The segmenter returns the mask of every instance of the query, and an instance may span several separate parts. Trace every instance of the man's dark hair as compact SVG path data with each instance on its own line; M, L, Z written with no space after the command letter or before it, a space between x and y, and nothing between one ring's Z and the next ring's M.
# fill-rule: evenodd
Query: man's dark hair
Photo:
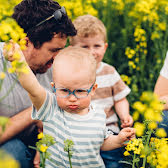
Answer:
M72 36L76 35L76 30L70 19L69 19L67 15L62 13L63 14L61 20L61 22L56 21L54 17L51 19L38 26L36 26L38 23L53 15L53 13L57 10L61 8L61 7L56 1L52 0L23 0L22 2L15 6L13 15L11 16L15 19L19 26L23 28L25 33L27 33L27 36L32 43L33 43L35 48L40 48L44 42L46 42L50 41L53 37L55 33L61 33L61 35Z

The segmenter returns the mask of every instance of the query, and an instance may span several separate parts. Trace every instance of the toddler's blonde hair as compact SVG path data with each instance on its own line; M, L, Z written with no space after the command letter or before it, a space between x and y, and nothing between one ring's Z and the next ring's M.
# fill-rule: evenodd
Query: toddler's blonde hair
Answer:
M70 44L73 45L74 45L76 41L74 40L78 37L82 37L83 38L88 37L92 37L96 35L101 35L105 43L107 40L107 36L106 29L102 21L98 19L98 18L91 15L82 15L84 16L80 16L75 19L73 23L77 31L77 35L76 36L70 37Z
M82 68L89 71L90 78L92 82L94 82L96 78L96 61L94 57L89 50L88 50L84 48L72 46L68 46L70 47L65 48L59 52L57 56L55 57L53 65L53 81L55 77L55 75L54 75L57 70L57 65L62 63L62 68L66 68L67 67L63 67L63 64L65 61L72 65L72 69L69 70L73 72L74 73L78 73L81 69Z

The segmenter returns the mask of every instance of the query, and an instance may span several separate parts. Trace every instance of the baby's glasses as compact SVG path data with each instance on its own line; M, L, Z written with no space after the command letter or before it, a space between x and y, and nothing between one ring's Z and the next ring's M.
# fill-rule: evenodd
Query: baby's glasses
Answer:
M92 86L88 89L76 89L72 91L68 90L70 89L64 88L55 88L55 86L53 86L53 92L55 92L56 96L60 97L61 98L66 98L71 95L71 94L75 96L75 97L81 99L79 98L84 98L88 96L92 89L94 85L93 83Z

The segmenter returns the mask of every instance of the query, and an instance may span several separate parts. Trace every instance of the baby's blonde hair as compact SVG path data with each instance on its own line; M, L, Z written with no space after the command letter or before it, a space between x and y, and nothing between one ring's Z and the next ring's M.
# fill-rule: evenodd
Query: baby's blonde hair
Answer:
M94 82L96 78L96 61L94 57L89 50L88 50L84 48L72 46L68 46L70 47L65 48L59 52L57 56L55 57L53 65L53 72L58 70L57 69L57 65L60 64L60 60L61 62L62 63L66 61L71 63L69 64L73 64L72 69L72 70L74 73L78 73L78 71L82 68L84 68L88 70L90 75L91 82ZM53 79L55 78L54 73L53 74ZM67 67L63 67L61 68L65 68Z
M104 42L108 41L107 40L107 36L106 29L102 21L98 19L98 18L91 15L82 15L84 16L80 16L75 19L73 23L77 31L77 35L73 37L70 37L70 44L73 45L75 44L75 38L77 37L81 37L83 38L88 37L92 37L96 35L102 35Z

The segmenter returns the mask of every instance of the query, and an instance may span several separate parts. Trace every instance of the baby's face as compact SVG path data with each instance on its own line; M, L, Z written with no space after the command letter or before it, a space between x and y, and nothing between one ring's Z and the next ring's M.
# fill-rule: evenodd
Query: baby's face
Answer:
M86 37L87 38L81 37L77 37L75 38L75 42L74 46L76 46L84 48L89 49L94 57L95 57L98 67L99 67L99 65L103 58L107 48L108 44L104 42L103 37L100 35L94 35L96 36Z
M90 73L87 69L81 68L81 70L73 72L72 67L74 65L70 65L65 63L64 66L65 67L57 67L57 70L54 75L55 76L54 79L55 86L56 88L60 88L63 90L59 90L62 92L58 92L63 95L69 94L68 93L67 89L69 89L72 93L74 90L78 90L75 95L82 95L80 93L78 94L77 92L81 92L83 88L84 89L91 90L89 94L85 97L81 98L74 97L76 96L72 94L66 97L59 97L59 94L55 96L57 96L57 102L60 108L61 108L66 111L71 113L75 113L81 115L87 114L89 105L90 105L91 97L94 93L97 86L98 85L94 84L94 80L92 83L89 77ZM94 86L91 88L92 84Z

